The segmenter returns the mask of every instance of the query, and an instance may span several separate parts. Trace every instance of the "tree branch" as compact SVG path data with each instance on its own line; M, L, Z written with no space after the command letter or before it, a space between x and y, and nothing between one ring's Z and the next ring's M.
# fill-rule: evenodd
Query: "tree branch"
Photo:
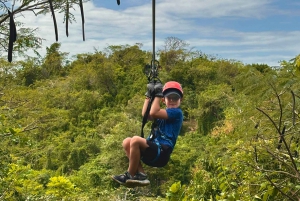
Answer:
M292 112L293 110L292 115L292 116L293 122L292 120L294 126L295 124L295 114L296 116L295 109L295 95L293 91L291 91L293 100L293 105Z
M255 108L264 114L266 116L267 116L270 121L271 121L273 125L276 129L280 136L281 133L279 129L276 124L270 116L261 109L259 108Z
M280 109L280 115L278 125L279 123L278 129L281 130L282 119L283 113L281 101L280 96L281 95L277 93L277 90L276 90L274 85L272 84L270 84L270 85L274 91L277 99L278 100L278 104Z
M285 193L274 183L272 181L269 177L268 175L265 175L266 178L271 184L273 186L283 195L287 197L291 200L294 201L298 201L294 199L290 196Z
M289 168L289 169L294 170L294 171L296 174L296 176L293 175L293 177L298 178L296 179L300 180L299 174L297 170L297 169L294 168L294 167L287 163L278 156L273 153L269 150L267 150L267 152L283 164Z
M47 9L42 5L45 5L48 1L46 0L32 5L27 5L30 3L24 4L23 4L19 7L13 11L12 12L13 14L17 14L21 12L28 11L38 10L43 9ZM9 15L7 14L5 14L1 16L0 23L1 24L9 18ZM44 7L39 7L39 6L43 6ZM25 7L26 6L28 7Z

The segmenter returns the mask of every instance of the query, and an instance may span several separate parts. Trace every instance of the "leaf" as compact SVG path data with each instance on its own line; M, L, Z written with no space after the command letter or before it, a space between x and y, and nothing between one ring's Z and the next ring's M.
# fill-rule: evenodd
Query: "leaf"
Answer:
M180 190L181 184L180 180L179 182L177 182L173 184L172 185L169 190L171 193L176 193Z
M268 184L268 182L265 182L261 184L260 187L260 191L266 189L266 188Z
M265 201L267 201L269 197L269 195L267 191L264 195L262 200Z
M237 187L238 186L236 182L231 182L230 184L235 187Z
M9 128L10 133L12 134L16 134L16 132L13 128Z
M222 191L226 191L226 190L228 187L226 182L224 182L220 184L220 188Z
M261 201L262 199L261 200L260 196L256 195L254 196L255 200Z

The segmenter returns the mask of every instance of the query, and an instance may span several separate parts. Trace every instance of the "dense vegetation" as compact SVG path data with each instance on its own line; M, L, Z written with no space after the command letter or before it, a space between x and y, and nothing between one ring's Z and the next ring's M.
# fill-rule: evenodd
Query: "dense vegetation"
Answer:
M214 200L242 201L300 200L299 151L299 96L299 57L289 61L282 61L280 68L274 69L267 65L259 64L246 65L240 62L212 57L202 53L189 51L188 45L178 39L168 38L164 49L157 52L162 68L159 75L162 81L176 80L182 84L184 91L184 99L182 106L185 118L184 124L170 162L162 169L145 167L152 185L142 188L128 189L111 181L111 175L123 173L127 169L128 161L121 147L122 140L127 136L140 135L141 123L141 109L146 88L147 80L142 71L143 67L151 61L151 53L142 50L141 44L121 46L109 46L104 50L89 54L76 55L72 60L67 60L68 53L59 52L60 44L56 43L47 48L47 54L43 59L29 58L22 61L10 63L2 57L0 66L0 200L191 200L216 201ZM144 129L149 132L150 124Z

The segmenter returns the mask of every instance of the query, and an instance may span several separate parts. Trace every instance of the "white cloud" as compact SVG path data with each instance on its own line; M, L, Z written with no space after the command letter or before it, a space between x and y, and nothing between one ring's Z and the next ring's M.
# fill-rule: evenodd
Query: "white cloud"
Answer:
M299 43L295 42L299 40L300 31L250 31L246 32L232 28L228 29L225 25L221 27L214 24L205 24L199 23L199 20L218 19L229 17L254 18L263 18L283 11L277 11L271 0L254 0L250 1L238 0L191 0L187 1L179 0L158 0L156 8L156 49L161 48L166 37L174 36L187 41L190 46L209 54L221 54L225 56L229 59L235 59L240 60L246 63L257 62L272 64L276 63L283 58L290 58L296 55L299 50ZM139 4L129 7L118 7L115 2L116 10L101 7L97 7L91 2L84 3L85 23L85 31L86 41L82 41L82 32L80 11L79 8L73 12L78 23L69 24L69 37L66 37L65 30L62 14L56 13L57 17L59 36L59 40L62 52L68 52L72 55L89 52L94 52L94 48L102 50L109 45L132 45L136 43L142 43L144 49L152 51L152 9L151 0L143 1L143 3L139 0ZM18 17L24 21L25 25L34 28L39 26L39 35L47 40L44 44L41 54L45 53L45 47L50 45L55 42L55 38L54 27L51 15L41 16L36 17L31 13L26 13L24 18ZM133 5L138 0L131 0L128 4ZM122 4L125 0L121 0L121 6Z
M252 0L250 1L240 0L191 0L182 2L182 0L165 0L158 3L158 9L161 9L161 12L165 13L176 14L177 16L184 17L189 16L189 18L199 18L197 17L205 18L228 17L232 16L245 17L259 17L265 14L264 10L265 11L271 9L267 7L272 1L270 0Z

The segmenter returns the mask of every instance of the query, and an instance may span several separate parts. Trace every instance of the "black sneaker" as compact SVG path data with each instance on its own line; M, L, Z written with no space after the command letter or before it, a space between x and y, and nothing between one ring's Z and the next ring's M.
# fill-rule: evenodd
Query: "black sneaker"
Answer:
M131 187L141 186L145 186L150 184L150 182L147 178L147 175L143 173L139 172L132 178L130 178L126 180L126 186Z
M137 172L135 176L132 178L135 180L146 180L147 179L147 175L146 174L141 172Z
M125 174L117 175L113 176L112 179L119 183L123 185L127 183L125 182L129 179L132 179L132 176L127 172L123 173Z

